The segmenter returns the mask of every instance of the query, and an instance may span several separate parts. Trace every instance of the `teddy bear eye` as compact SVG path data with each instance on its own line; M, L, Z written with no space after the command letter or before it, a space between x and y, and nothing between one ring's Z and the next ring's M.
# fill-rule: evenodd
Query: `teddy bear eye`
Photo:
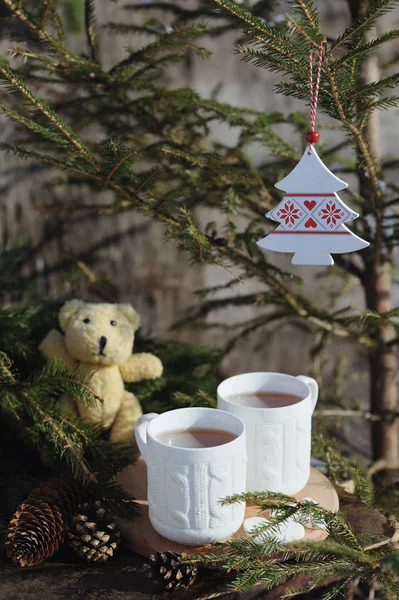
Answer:
M112 320L110 322L111 326L116 326L117 325L116 321Z
M85 318L84 320L83 318L83 323L87 324L90 323L90 319L89 318Z

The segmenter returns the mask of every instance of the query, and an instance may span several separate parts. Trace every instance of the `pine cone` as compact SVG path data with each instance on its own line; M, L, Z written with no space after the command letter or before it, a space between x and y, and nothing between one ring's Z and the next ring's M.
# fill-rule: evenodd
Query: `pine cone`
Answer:
M180 588L186 588L192 585L196 580L198 572L198 567L194 565L185 562L186 554L180 554L170 551L160 552L150 555L149 559L149 563L144 564L143 568L143 572L156 583L163 584L166 591L176 591Z
M9 524L5 542L7 556L20 567L33 566L48 558L57 550L65 538L70 515L75 507L81 502L84 495L84 489L71 478L57 478L53 477L43 483L33 490L26 501L22 503L13 516Z
M68 534L69 542L71 546L82 559L88 562L105 562L113 555L120 543L120 532L116 523L116 519L112 512L102 505L101 501L96 501L93 503L86 502L78 506L76 514L73 516Z

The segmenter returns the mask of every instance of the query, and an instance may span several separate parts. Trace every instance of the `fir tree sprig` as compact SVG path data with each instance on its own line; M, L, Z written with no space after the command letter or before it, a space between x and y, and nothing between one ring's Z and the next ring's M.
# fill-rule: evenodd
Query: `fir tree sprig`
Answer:
M331 48L331 52L335 52L341 45L351 45L353 41L358 42L362 37L363 33L371 29L378 19L383 15L392 10L395 5L397 5L397 0L376 0L370 8L364 15L359 17L353 24L346 28L344 32L336 39ZM395 31L392 31L390 40L395 38Z
M15 88L54 125L77 149L82 156L84 158L97 170L96 161L89 151L70 128L67 124L62 122L54 113L46 103L37 96L26 86L25 82L14 73L4 61L0 61L0 72L3 76L3 79L7 80L12 86L13 91ZM14 111L7 116L11 116L15 117L16 113Z
M257 505L259 511L274 510L274 516L269 518L269 523L255 528L249 538L236 537L226 543L214 546L214 552L203 555L188 557L191 562L220 568L228 572L233 571L237 576L229 586L240 592L250 591L255 585L261 585L263 590L271 590L283 584L293 585L284 591L284 597L290 597L330 583L325 597L332 598L339 597L343 590L347 590L349 583L354 579L367 582L374 580L381 584L388 594L396 589L395 576L395 569L392 565L389 571L384 572L381 567L381 562L385 560L391 565L394 561L395 554L388 542L384 547L364 546L341 513L333 513L307 501L299 501L292 497L283 494L267 492L238 494L225 499L226 504L244 501ZM279 525L287 519L294 517L325 524L329 537L322 542L306 541L283 544L273 540L273 535L278 533ZM268 531L268 539L260 544L255 542L254 538L260 536ZM298 577L302 578L300 589L296 589L294 581Z
M312 452L315 457L321 459L327 463L327 474L330 479L336 483L344 481L352 480L354 484L354 494L360 501L373 507L375 498L375 488L371 479L364 470L352 459L345 457L339 449L336 440L327 437L320 433L314 433L312 439Z
M95 13L94 4L93 0L85 0L84 9L85 23L85 27L87 42L90 49L91 57L92 61L98 63L99 61L99 57L96 37L95 32Z

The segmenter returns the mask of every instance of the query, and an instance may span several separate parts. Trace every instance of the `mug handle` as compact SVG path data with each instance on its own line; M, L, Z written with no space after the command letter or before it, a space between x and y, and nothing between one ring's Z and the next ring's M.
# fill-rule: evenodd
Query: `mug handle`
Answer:
M312 412L313 414L314 408L315 409L318 398L318 390L319 392L318 384L315 379L302 375L300 375L296 377L302 381L309 386L310 390L311 398Z
M150 421L159 415L156 413L149 413L144 415L143 415L136 421L135 428L135 436L138 447L143 458L147 465L148 454L147 439L147 428Z

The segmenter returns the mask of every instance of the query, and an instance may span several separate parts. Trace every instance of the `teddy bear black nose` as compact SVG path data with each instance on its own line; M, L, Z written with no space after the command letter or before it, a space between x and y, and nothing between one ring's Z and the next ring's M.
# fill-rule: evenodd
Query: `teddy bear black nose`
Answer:
M107 338L101 335L99 345L100 347L101 352L105 347L107 343Z

